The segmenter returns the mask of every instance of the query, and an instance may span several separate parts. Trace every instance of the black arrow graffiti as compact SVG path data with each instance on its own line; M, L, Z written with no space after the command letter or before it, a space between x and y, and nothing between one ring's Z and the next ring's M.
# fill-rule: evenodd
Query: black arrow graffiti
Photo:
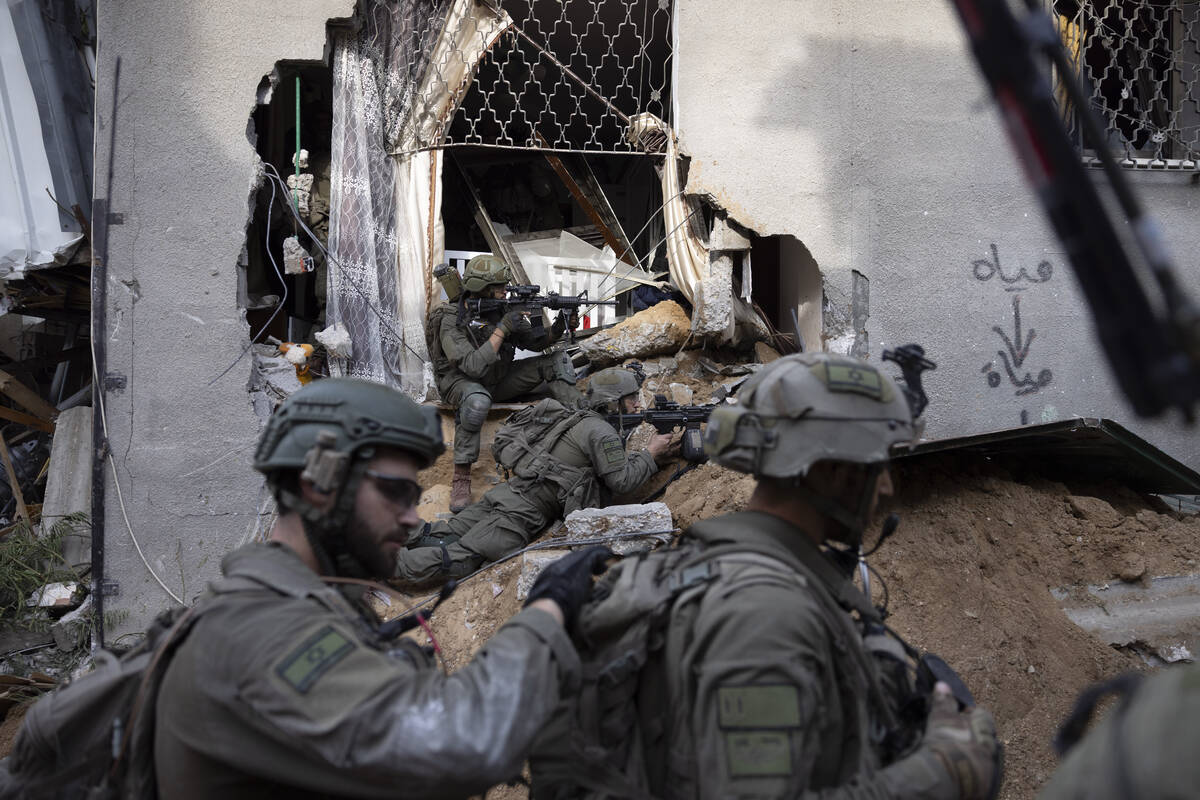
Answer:
M1020 368L1029 353L1030 346L1035 338L1037 332L1031 328L1024 340L1022 340L1021 321L1019 303L1021 295L1013 295L1012 300L1014 323L1014 336L1011 340L1006 333L998 326L993 326L993 330L1003 339L1014 367Z

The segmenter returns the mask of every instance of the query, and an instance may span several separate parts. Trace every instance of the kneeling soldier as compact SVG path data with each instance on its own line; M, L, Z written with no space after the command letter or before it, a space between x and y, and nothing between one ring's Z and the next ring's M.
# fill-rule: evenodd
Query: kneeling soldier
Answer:
M454 444L454 472L450 509L457 512L470 504L471 467L478 458L481 430L493 401L505 401L533 391L544 383L551 397L570 408L576 408L580 398L573 368L565 351L514 361L516 349L543 350L560 337L568 326L577 327L577 314L561 314L549 331L533 329L526 314L519 311L493 312L478 320L463 316L455 304L444 303L433 310L427 322L427 337L439 394L456 409ZM464 271L461 303L470 298L505 299L510 270L502 260L490 255L472 257Z

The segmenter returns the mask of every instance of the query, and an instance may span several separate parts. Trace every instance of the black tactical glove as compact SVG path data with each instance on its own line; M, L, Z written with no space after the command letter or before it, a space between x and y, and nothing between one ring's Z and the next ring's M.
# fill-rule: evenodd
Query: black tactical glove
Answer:
M959 711L957 699L946 691L935 691L922 746L937 756L958 787L960 800L988 800L997 794L1002 776L1002 750L997 738L994 720L989 712L977 706Z
M540 599L548 599L557 603L563 613L565 626L570 628L583 605L589 597L592 587L592 576L602 574L607 567L606 562L615 555L607 546L594 545L571 553L549 564L543 569L529 592L525 603L525 607Z
M502 317L497 327L504 335L506 338L519 328L524 318L523 312L515 310L509 312Z

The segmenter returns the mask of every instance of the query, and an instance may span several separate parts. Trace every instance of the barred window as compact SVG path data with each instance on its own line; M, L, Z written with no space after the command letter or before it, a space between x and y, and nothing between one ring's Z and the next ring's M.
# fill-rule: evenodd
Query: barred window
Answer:
M671 87L673 19L672 0L479 0L474 5L438 0L440 12L416 21L410 34L416 46L408 48L409 63L397 64L398 90L405 97L395 108L407 117L407 129L394 138L393 154L454 144L583 152L642 153L645 149L628 141L629 118L646 111L671 124Z
M1106 135L1106 145L1125 167L1197 169L1200 156L1200 21L1200 0L1049 0L1061 38L1078 70L1078 77L1057 75L1055 80L1080 79ZM1085 159L1095 162L1095 154L1083 143L1076 115L1060 82L1055 91L1063 116Z

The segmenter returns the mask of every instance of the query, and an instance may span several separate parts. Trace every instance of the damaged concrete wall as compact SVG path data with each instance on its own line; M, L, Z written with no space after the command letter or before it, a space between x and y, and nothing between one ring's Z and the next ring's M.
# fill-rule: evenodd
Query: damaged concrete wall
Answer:
M217 573L221 556L247 539L258 518L261 482L249 465L259 426L246 390L249 356L212 385L208 383L239 356L249 331L237 304L236 263L245 238L250 184L257 158L246 134L258 84L279 60L321 60L325 44L327 19L350 16L353 0L326 0L299 4L277 0L233 4L171 3L130 0L100 5L96 197L110 196L107 369L104 379L109 439L131 527L151 567L174 594L190 602ZM122 516L110 468L106 466L106 571L117 593L106 597L109 642L142 629L170 600L138 557ZM111 190L105 184L111 135L115 57L121 57Z
M884 4L848 0L754 0L733 4L709 0L678 0L677 128L691 160L687 191L712 195L737 221L763 235L791 234L803 243L823 275L823 336L826 349L879 356L881 348L912 341L922 342L939 366L929 377L928 437L943 437L1079 416L1113 417L1193 467L1200 467L1200 442L1172 420L1138 421L1116 390L1064 253L1021 177L950 4L941 0L897 0ZM1194 220L1200 187L1188 173L1129 175L1166 229L1185 286L1197 286L1198 269L1189 255L1200 243ZM782 280L782 291L805 291Z

